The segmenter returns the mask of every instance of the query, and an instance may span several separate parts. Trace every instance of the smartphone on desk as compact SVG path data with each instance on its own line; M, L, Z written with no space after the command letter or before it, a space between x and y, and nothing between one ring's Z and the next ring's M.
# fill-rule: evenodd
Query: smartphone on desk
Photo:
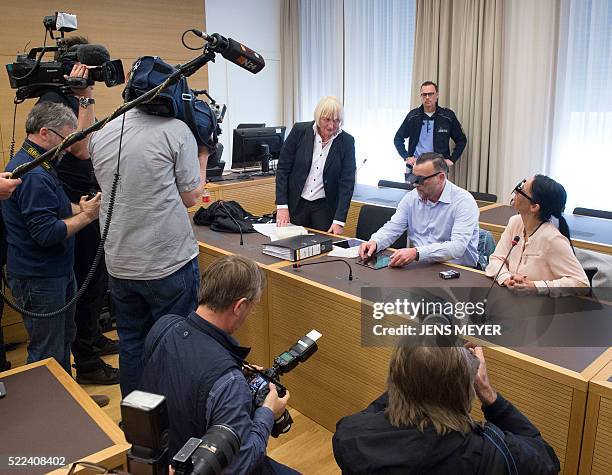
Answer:
M363 266L371 268L377 270L383 268L388 267L390 259L390 256L381 254L377 254L365 259L358 259L356 263Z

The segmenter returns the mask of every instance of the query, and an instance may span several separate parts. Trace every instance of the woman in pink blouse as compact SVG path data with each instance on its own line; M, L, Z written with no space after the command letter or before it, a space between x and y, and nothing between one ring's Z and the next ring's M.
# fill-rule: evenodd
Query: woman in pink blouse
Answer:
M513 189L514 197L511 204L518 211L518 215L511 217L500 239L485 271L487 276L493 277L499 273L496 280L499 284L521 291L537 290L538 294L565 295L564 288L588 287L589 283L586 274L577 259L570 241L570 232L566 221L562 214L565 206L567 195L562 185L545 175L536 175L531 178L523 181ZM503 261L513 245L513 239L516 235L520 238L516 248L511 252L505 265ZM558 220L558 228L551 221L551 216Z

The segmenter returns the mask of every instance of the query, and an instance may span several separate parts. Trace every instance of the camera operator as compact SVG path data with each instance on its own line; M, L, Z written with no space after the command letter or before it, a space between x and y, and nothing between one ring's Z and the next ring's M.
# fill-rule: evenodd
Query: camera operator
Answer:
M391 357L387 387L388 391L361 412L345 417L338 422L333 440L334 455L343 474L394 474L417 473L440 474L454 473L471 474L557 474L560 469L559 461L552 448L542 437L537 428L514 406L491 387L488 377L482 348L471 344L461 347L442 347L430 346L434 341L426 338L420 341L409 341L405 337L394 350ZM486 424L475 422L470 415L474 395L481 401Z
M232 428L239 436L242 443L239 453L224 473L297 473L265 456L267 442L275 420L284 413L289 395L279 399L275 384L270 384L270 391L262 406L254 409L252 394L241 367L250 349L241 347L231 335L241 327L260 299L265 285L265 276L255 263L244 257L235 255L219 258L207 267L202 276L197 309L185 317L170 314L157 321L148 335L143 359L145 366L140 389L166 396L170 421L169 440L169 452L172 457L190 437L200 437L213 424L224 424Z
M148 114L139 108L134 108L90 136L90 153L96 176L104 195L101 210L101 223L106 222L111 188L117 171L121 174L112 216L112 222L105 246L105 255L112 301L117 314L117 328L120 342L119 355L121 393L124 397L137 387L142 373L142 353L146 336L156 320L169 313L185 315L196 308L199 278L198 259L199 250L186 209L195 205L202 194L205 184L208 150L204 146L199 150L193 134L187 125L179 119Z
M8 248L7 267L8 283L19 306L36 313L48 313L59 309L75 296L75 282L73 270L74 254L74 235L92 222L97 220L100 203L100 193L88 201L84 195L77 205L71 204L52 165L46 161L24 175L21 184L8 200L2 201L2 213L6 228ZM77 120L73 112L64 105L49 102L35 105L27 116L25 125L27 137L21 148L9 162L6 169L9 173L18 166L37 158L47 150L59 145L65 137L76 130ZM50 357L54 357L70 375L70 346L75 334L74 310L73 306L58 315L42 317L23 316L29 338L27 363Z
M102 334L99 323L99 317L107 289L107 274L104 261L102 258L86 291L77 303L75 311L76 337L72 347L76 370L76 381L81 384L113 385L119 383L119 370L104 362L100 355L117 353L117 342L106 337ZM96 192L100 190L95 178L88 150L87 138L73 145L71 149L55 167L67 195L72 203L78 203L81 196ZM95 120L94 103L94 88L90 86L82 89L72 88L72 94L64 93L58 88L51 88L42 94L38 103L53 102L64 104L74 112L78 119L78 129L83 129L92 125ZM78 289L80 288L92 266L100 240L100 225L97 219L81 231L75 238L75 250L74 271ZM88 60L88 64L76 63L72 69L71 77L88 78L88 66L98 66L111 57L103 46L92 45L90 52L83 58ZM86 38L79 36L71 36L63 39L62 44L69 51L89 43ZM61 52L57 52L55 60L59 60Z

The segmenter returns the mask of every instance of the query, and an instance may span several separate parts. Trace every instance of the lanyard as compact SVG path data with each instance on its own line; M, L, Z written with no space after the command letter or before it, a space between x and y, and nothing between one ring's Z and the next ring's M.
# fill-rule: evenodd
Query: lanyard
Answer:
M39 151L29 143L25 141L21 149L27 154L34 159L38 159L41 155ZM49 163L49 162L45 160L39 164L46 170L46 171L54 176L56 176L55 170L53 168Z

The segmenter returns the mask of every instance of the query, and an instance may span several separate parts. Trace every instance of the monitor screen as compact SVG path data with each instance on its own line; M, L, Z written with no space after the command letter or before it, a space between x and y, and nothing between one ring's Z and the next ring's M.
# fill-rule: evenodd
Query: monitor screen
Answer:
M261 161L260 156L262 152L262 145L268 145L273 160L278 159L285 135L286 126L279 126L275 127L262 127L234 129L233 134L232 169L246 168L260 165Z

